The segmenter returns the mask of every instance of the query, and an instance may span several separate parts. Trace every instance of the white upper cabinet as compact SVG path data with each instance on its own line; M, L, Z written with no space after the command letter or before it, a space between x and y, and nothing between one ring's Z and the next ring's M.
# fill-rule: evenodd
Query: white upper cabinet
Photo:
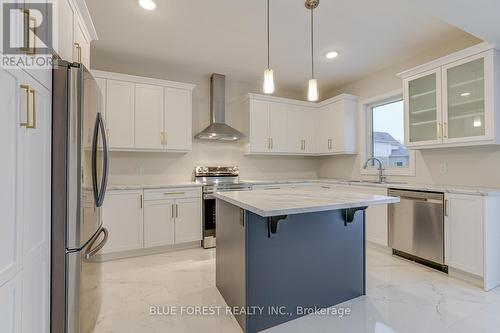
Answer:
M407 111L406 119L408 131L407 146L411 147L423 144L432 144L440 142L442 138L441 115L441 73L440 69L436 69L404 80L405 90L405 108Z
M355 154L357 149L356 144L356 137L357 133L356 126L356 109L357 101L355 97L350 95L342 95L327 101L326 105L320 107L318 111L318 121L316 134L317 146L317 153L322 155L343 154Z
M441 147L498 144L500 140L499 108L495 106L495 99L500 98L500 86L498 81L500 77L500 56L494 45L483 43L478 45L399 74L403 79L404 85L406 142L406 146L417 149Z
M165 113L164 136L164 144L168 150L190 151L192 147L192 94L191 90L178 89L174 88L165 88Z
M287 106L282 104L274 103L269 103L269 127L270 149L273 152L287 152Z
M250 94L247 102L249 111L249 154L276 154L309 155L352 154L356 152L356 116L355 112L357 100L355 96L344 94L319 103L314 103L254 94Z
M164 101L163 88L159 86L140 84L135 84L135 127L135 148L158 149L163 149L164 141L163 123L164 121Z
M134 90L134 84L130 82L111 80L107 80L106 87L106 122L110 149L134 147L134 128L135 124L134 119L134 101L135 97Z
M85 27L81 20L75 20L74 25L74 46L73 61L83 64L86 68L90 69L90 39L87 35Z
M64 60L73 61L74 43L74 37L73 28L75 25L74 20L75 16L73 6L71 0L58 0L53 3L54 7L58 15L54 18L54 22L58 27L57 44L55 50L62 59Z
M288 106L288 125L287 129L288 145L288 152L295 153L309 154L315 152L315 139L314 141L317 112L316 114L315 109L296 106Z
M54 18L54 27L57 31L57 41L55 41L55 51L63 60L80 63L90 70L90 45L92 41L97 39L97 35L94 27L90 19L90 15L84 1L80 0L53 0L53 5L55 13Z
M95 77L101 90L102 98L104 102L105 117L108 134L110 150L121 151L140 151L163 152L167 151L180 152L186 152L192 150L192 92L194 85L107 72L93 71Z
M489 52L464 59L442 67L443 80L443 112L444 138L449 142L465 142L478 140L493 139L493 125L492 121L493 107L493 97L490 92L492 88L492 80L486 77L485 73L493 73L493 53Z
M250 152L269 152L271 148L270 144L269 121L269 103L264 101L250 101L250 112L249 116L250 122L250 141L249 148Z
M256 139L250 141L250 151L256 153L273 153L271 152L283 153L287 152L287 105L271 102L254 100L256 101L250 101L251 106L250 117L250 137Z

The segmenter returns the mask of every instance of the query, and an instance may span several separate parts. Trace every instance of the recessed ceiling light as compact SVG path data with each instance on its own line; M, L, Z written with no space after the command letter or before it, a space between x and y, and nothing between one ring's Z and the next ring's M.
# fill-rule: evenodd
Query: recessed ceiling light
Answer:
M139 0L139 2L140 6L147 10L154 10L156 7L156 3L152 0Z
M465 93L461 93L460 96L465 97L469 96L470 95L472 94L469 92L463 92Z
M335 58L340 54L336 51L330 51L332 52L328 52L326 55L326 58L331 59Z

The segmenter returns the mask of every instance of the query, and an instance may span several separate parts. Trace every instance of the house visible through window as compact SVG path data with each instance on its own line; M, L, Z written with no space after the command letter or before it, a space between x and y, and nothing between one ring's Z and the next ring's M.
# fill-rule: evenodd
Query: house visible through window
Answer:
M385 168L408 168L410 161L410 154L404 144L404 105L402 100L398 100L380 105L375 105L370 108L371 112L371 145L368 146L372 149L369 156L377 158L381 160Z

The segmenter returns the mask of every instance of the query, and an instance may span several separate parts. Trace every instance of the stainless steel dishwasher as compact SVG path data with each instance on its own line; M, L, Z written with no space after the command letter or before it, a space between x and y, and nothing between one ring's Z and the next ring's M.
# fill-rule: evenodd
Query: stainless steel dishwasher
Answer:
M427 265L440 270L447 272L448 269L444 262L444 193L415 191L395 189L390 189L387 195L400 197L400 203L389 205L389 245L393 250L393 254L401 256Z

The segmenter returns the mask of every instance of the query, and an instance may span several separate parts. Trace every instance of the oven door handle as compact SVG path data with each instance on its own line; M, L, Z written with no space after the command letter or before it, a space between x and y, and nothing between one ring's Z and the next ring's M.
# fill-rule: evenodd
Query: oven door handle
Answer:
M212 194L204 194L203 197L204 200L208 200L215 199L215 196Z

